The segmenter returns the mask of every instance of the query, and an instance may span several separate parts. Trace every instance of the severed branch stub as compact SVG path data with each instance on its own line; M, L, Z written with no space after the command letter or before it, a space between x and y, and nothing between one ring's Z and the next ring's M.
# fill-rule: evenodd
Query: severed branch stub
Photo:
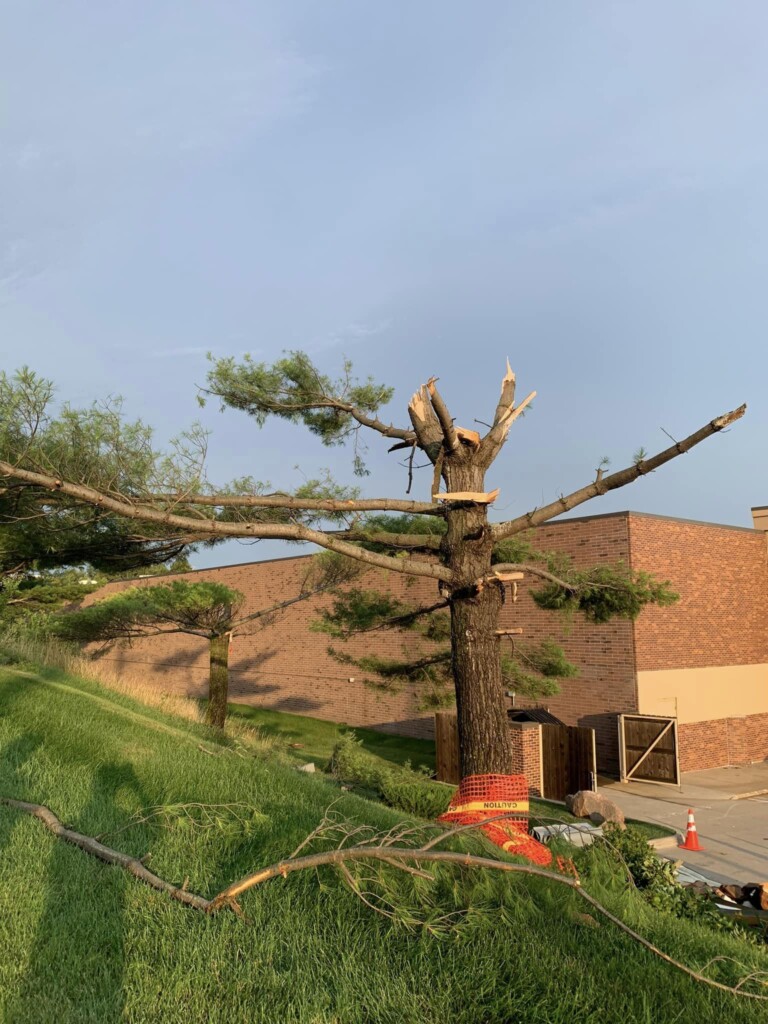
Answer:
M454 502L465 502L488 505L493 503L500 493L500 489L498 488L490 492L483 492L467 491L455 492L433 493L433 501Z

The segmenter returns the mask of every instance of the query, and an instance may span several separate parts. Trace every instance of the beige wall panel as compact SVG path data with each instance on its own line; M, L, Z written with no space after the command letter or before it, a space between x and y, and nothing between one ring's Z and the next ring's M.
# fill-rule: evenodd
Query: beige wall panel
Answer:
M639 713L677 716L680 723L714 720L768 712L768 664L759 664L671 670L641 671L637 673Z

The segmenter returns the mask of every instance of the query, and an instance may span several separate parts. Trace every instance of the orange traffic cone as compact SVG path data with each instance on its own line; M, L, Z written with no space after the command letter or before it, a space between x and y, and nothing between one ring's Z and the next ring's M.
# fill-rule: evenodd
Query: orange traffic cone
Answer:
M704 852L699 843L697 830L695 822L693 809L688 809L687 829L685 842L678 844L678 847L689 851Z

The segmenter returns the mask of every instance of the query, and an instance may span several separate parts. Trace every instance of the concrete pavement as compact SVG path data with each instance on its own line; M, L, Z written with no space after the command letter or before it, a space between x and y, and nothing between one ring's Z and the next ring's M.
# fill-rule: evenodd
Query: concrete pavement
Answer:
M768 761L757 765L684 774L681 788L637 782L625 784L603 780L598 791L619 805L625 816L663 824L685 835L688 807L693 807L700 843L704 850L699 853L678 849L674 840L659 846L657 851L664 856L684 863L719 882L759 882L768 880Z

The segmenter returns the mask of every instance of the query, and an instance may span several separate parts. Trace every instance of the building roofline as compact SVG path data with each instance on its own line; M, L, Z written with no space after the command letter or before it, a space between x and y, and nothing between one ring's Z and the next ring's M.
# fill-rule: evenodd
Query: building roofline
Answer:
M617 512L607 513L600 513L592 515L567 518L559 518L548 521L541 526L555 526L575 522L583 522L597 519L629 517L645 518L663 521L682 523L720 529L732 530L760 534L765 532L752 527L733 525L660 514L627 510Z
M155 575L155 574L139 575L122 579L111 580L105 586L115 583L131 582L136 580L149 579L156 579L160 580L178 576L184 576L203 572L218 571L231 568L241 568L256 565L263 565L278 562L292 561L314 557L311 553L302 555L283 556L239 563L231 563L223 565L217 565Z
M712 522L652 513L625 510L614 512L555 519L546 522L541 526L564 526L571 523L613 518L622 518L637 517L678 523L745 532L762 535L765 531L753 528ZM163 579L175 576L184 576L204 572L215 571L306 559L314 557L311 553L291 556L283 556L246 562L212 566L165 574L156 577L140 575L110 582L130 582L134 580L149 578ZM768 506L757 506L753 510L763 509L768 510Z

